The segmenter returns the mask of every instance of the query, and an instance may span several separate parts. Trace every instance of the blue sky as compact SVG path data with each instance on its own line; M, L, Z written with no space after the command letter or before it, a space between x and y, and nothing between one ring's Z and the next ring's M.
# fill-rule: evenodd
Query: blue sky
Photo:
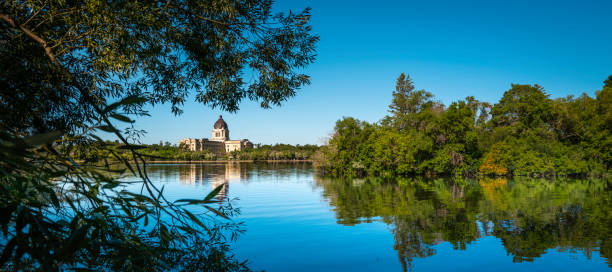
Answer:
M232 139L248 138L255 143L321 144L323 138L332 133L335 122L346 115L373 122L385 117L397 76L403 72L410 74L417 88L428 90L446 105L471 95L480 100L496 102L513 83L541 84L553 98L584 93L591 95L602 87L603 81L612 71L612 1L339 1L334 0L320 1L287 0L274 3L277 11L299 10L311 6L313 31L320 36L317 52L317 61L306 69L312 80L312 84L303 88L280 107L261 109L257 103L245 100L239 112L231 114L192 102L185 104L183 115L173 116L168 106L158 106L150 111L152 116L137 119L136 127L147 131L143 143L157 143L161 140L175 143L185 137L209 138L213 124L221 113L228 124Z

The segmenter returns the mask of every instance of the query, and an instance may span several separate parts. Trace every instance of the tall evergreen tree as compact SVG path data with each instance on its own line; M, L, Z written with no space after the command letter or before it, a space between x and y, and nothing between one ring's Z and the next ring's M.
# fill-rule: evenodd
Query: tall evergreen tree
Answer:
M427 118L427 114L425 111L433 109L434 106L438 106L440 105L432 101L433 95L425 90L415 90L413 83L409 76L403 73L397 78L396 87L392 94L393 98L391 103L389 106L389 110L394 127L400 130L403 130L409 127L417 129L422 129L423 127L422 121Z
M408 99L411 94L415 89L412 81L409 75L406 75L402 72L397 79L395 89L392 94L392 102L389 106L389 111L392 115L396 116L400 116L408 114L412 109L409 108Z

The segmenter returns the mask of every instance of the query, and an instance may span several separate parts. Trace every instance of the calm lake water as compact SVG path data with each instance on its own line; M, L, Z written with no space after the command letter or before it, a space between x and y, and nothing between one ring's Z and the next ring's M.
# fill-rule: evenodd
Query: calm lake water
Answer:
M479 180L400 180L392 184L366 180L339 181L317 177L310 163L265 164L251 163L216 163L212 164L152 165L148 167L150 179L164 186L168 198L201 198L217 185L227 184L223 192L241 212L233 221L244 222L245 232L232 247L239 259L247 259L252 269L272 271L610 271L612 266L612 183L601 180L560 180L552 181L528 179L511 180L501 179Z

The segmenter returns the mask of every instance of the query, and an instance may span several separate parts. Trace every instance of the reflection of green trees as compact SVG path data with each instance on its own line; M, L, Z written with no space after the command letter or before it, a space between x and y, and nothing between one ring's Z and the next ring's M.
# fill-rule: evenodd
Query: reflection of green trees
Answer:
M612 195L607 180L587 180L577 181L561 180L553 181L529 179L509 181L502 179L471 181L451 181L437 180L425 182L418 180L400 181L396 183L385 183L361 180L351 181L328 180L317 178L317 183L324 188L324 194L334 207L339 224L351 225L378 219L390 225L395 239L394 247L404 268L408 267L413 258L434 255L433 245L443 242L450 242L455 249L462 250L469 244L484 235L493 235L500 238L508 253L513 256L515 262L531 261L551 249L579 251L590 257L593 251L597 251L610 262L612 255Z
M521 180L505 187L501 186L489 191L486 201L483 201L482 212L494 225L493 235L502 239L506 249L514 256L514 261L530 261L546 252L547 249L556 248L581 251L588 257L601 245L601 255L607 258L610 263L611 252L604 247L611 242L612 220L612 211L611 192L607 190L608 182L602 181L571 181L552 182L544 180Z

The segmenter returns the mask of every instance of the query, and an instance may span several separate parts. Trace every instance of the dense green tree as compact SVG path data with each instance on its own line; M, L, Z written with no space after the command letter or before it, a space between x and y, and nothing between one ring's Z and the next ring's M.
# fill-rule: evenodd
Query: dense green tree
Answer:
M606 106L599 106L606 104L605 99L599 98L609 88L604 88L596 93L595 99L584 94L577 98L570 97L552 100L549 99L539 86L513 85L513 88L504 94L504 98L494 107L491 123L494 141L499 142L506 142L510 148L504 149L505 154L500 154L500 158L505 158L500 167L508 169L510 173L529 175L547 173L565 174L604 173L609 169L609 158L605 158L610 145L606 143L610 133L610 128L605 126Z
M588 141L590 132L588 130L592 128L591 121L597 119L596 104L596 100L583 93L580 97L575 98L570 96L553 100L553 109L554 117L551 126L555 131L557 139L564 142L572 144L576 144L584 141Z
M602 161L605 165L605 169L608 170L612 167L612 96L612 84L609 82L611 78L609 77L604 88L596 93L597 105L597 117L594 121L596 122L595 129L591 134L593 138L592 145L595 151L591 156Z
M430 152L432 148L433 142L430 138L425 137L414 130L410 130L404 133L389 129L378 129L370 135L368 142L371 158L363 163L367 168L367 172L371 175L380 176L390 178L396 175L403 175L426 174L426 169L423 168L422 162L431 156Z
M255 161L278 160L311 160L315 152L319 147L315 145L297 145L295 146L287 144L263 145L259 144L256 148L239 151L234 151L228 155L228 158L238 160L251 160Z
M125 133L118 131L114 122L134 123L129 116L148 114L142 109L146 105L169 103L177 115L189 95L202 104L236 112L242 99L258 101L263 108L281 104L311 79L300 71L314 60L317 37L311 33L308 9L297 13L272 13L272 1L201 1L193 0L171 1L9 1L0 2L0 150L2 154L0 190L1 270L38 270L51 271L75 269L142 271L163 270L240 270L246 268L227 254L228 247L219 234L236 232L235 225L220 218L232 215L230 210L213 208L214 196L221 188L197 200L167 201L163 192L147 178L141 146L131 145L142 132L129 126ZM110 156L125 163L125 168L142 178L140 193L125 190L124 171L78 163L74 156L80 148L87 148L88 160L93 161ZM128 152L131 163L118 150L97 138L101 131L114 133ZM204 205L209 213L194 214L191 205Z
M333 166L329 170L337 174L355 175L356 173L364 174L365 167L364 163L371 160L371 153L369 149L368 140L374 129L373 125L363 121L348 117L336 122L335 130L335 134L329 142L327 152L328 150L330 158L333 162Z
M389 107L391 121L396 129L402 130L410 128L412 129L423 130L427 128L428 122L432 119L433 111L441 109L441 105L432 100L433 95L425 90L415 90L413 83L409 76L403 73L397 78L396 88L392 95L394 96Z
M436 168L435 172L442 172L447 173L455 171L458 173L474 172L477 161L481 154L479 142L479 131L476 126L482 123L487 112L482 109L485 105L471 97L467 97L465 101L453 102L440 116L438 120L438 132L436 136L436 141L438 145L438 150L435 158L432 162L432 166Z
M610 75L604 82L604 88L612 88L612 75Z
M492 118L491 119L492 125L496 127L503 126L507 126L512 128L512 133L519 134L526 130L540 128L552 120L552 107L551 102L543 88L538 85L526 85L512 84L512 88L504 93L500 101L494 105L491 111Z
M597 91L594 98L584 94L576 98L572 96L552 100L541 86L513 84L497 104L492 105L471 97L452 103L447 107L435 102L431 94L423 90L417 91L410 77L402 73L397 80L390 108L390 115L383 118L379 123L369 124L349 118L339 121L328 146L323 146L315 157L316 164L328 168L331 175L346 175L365 174L384 177L419 175L512 175L548 176L561 175L604 175L610 168L612 144L612 88L607 80L602 90Z

